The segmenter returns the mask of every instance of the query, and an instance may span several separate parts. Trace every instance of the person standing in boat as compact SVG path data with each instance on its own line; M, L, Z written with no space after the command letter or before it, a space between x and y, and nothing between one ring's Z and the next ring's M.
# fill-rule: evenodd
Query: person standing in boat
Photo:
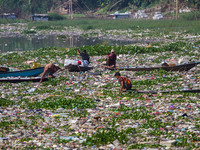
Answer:
M113 49L112 49L110 54L108 56L107 54L106 61L106 68L115 68L116 66L116 61L117 57Z
M132 84L130 80L124 77L123 78L119 72L116 72L114 76L116 77L114 78L117 78L119 83L121 87L120 88L120 93L125 92L123 91L130 90L132 88Z
M41 83L45 76L51 77L55 77L53 74L59 70L63 70L58 66L56 65L51 62L52 63L47 64L44 68L44 72L42 74L40 82Z
M86 50L84 50L80 53L79 49L77 49L78 56L79 54L82 58L83 64L83 66L88 66L90 62L89 60L90 58L88 54L87 55Z

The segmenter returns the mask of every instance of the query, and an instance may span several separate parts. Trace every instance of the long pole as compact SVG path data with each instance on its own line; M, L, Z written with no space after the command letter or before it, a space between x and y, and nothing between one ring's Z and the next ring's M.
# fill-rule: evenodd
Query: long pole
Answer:
M71 0L69 0L69 15L70 19L73 19L73 10L72 5L73 7L73 1Z
M178 19L178 0L176 0L176 19Z
M70 5L71 9L71 19L73 19L73 10L72 5L73 7L73 1L71 0L71 7Z

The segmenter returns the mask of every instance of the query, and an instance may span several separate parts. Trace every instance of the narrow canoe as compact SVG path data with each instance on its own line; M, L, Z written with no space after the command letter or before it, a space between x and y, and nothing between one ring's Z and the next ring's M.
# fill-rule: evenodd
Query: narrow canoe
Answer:
M195 63L182 64L174 66L166 66L150 67L123 67L109 68L111 70L119 70L134 71L149 71L163 69L167 71L187 71L199 64L200 62L193 62Z
M44 71L44 67L38 67L40 68L30 69L17 71L9 72L0 72L0 78L11 77L28 77L33 76L35 77L39 75Z
M42 77L8 77L6 78L0 78L0 82L8 82L12 83L25 82L39 82L41 78ZM42 81L43 83L43 81L47 81L49 79L45 77Z
M126 90L129 92L144 93L156 94L157 93L168 93L177 92L181 92L196 93L200 93L200 89L184 89L176 90L162 91L147 91L137 90L131 89L133 90Z
M93 67L91 67L87 66L87 67L75 65L70 64L70 65L65 66L66 69L71 72L76 72L87 71L93 69Z
M9 70L9 68L5 67L0 67L0 72L8 72Z

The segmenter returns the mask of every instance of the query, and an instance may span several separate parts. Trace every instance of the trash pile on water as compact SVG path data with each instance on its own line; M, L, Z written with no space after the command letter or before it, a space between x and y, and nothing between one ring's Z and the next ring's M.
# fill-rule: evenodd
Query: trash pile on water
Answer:
M82 73L64 71L58 74L57 77L41 84L25 82L26 83L0 83L0 120L0 147L8 149L40 148L61 149L141 149L145 148L164 149L168 149L189 148L196 149L200 148L200 97L199 93L183 93L179 92L163 94L163 93L152 94L126 93L119 94L119 84L113 76L116 71L105 70L103 63L105 56L91 56L91 64L95 68L88 72L80 72ZM132 81L134 89L143 90L155 90L159 91L164 90L189 89L200 89L200 71L198 67L196 67L186 72L170 72L159 70L148 72L141 72L121 71L122 76L128 77ZM135 66L139 67L146 66L154 66L157 61L162 62L163 59L170 61L174 58L177 63L180 54L175 52L168 52L164 53L149 54L125 55L118 55L117 66ZM196 55L191 58L197 61L200 57Z

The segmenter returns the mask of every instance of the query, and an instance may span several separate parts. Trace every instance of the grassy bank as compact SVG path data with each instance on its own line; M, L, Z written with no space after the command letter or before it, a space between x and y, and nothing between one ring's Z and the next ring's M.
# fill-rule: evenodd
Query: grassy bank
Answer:
M157 32L164 32L166 33L176 31L184 31L188 33L193 33L197 34L200 33L200 29L199 26L200 20L191 20L193 21L181 19L177 20L135 20L131 19L117 20L111 20L91 19L82 19L78 20L65 20L59 21L39 22L29 22L28 24L29 28L31 28L35 26L39 28L41 27L39 26L45 26L49 28L49 24L53 29L55 26L60 28L63 27L69 27L71 26L85 30L93 29L112 30L112 29L123 30L131 29L134 30L144 30L149 29L154 30Z

